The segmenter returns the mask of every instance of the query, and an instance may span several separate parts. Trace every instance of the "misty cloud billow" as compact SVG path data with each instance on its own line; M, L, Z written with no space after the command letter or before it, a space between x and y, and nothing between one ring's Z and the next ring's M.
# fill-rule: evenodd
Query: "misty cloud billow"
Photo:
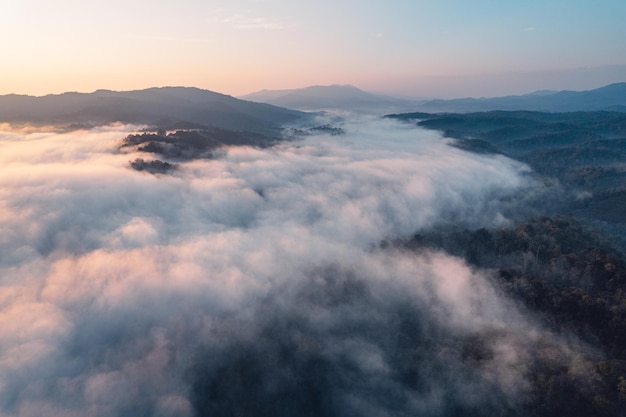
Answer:
M532 344L556 348L554 337L534 326L492 288L480 272L469 269L461 260L438 252L411 253L380 248L380 241L451 223L487 228L507 223L509 200L533 191L524 166L504 158L473 155L446 145L435 134L390 121L364 119L345 121L345 136L312 136L266 149L230 147L220 159L185 162L167 176L131 170L127 161L143 157L141 153L119 154L115 143L134 127L118 126L69 133L7 132L0 135L0 416L62 416L395 415L433 415L513 413L525 389L523 365Z

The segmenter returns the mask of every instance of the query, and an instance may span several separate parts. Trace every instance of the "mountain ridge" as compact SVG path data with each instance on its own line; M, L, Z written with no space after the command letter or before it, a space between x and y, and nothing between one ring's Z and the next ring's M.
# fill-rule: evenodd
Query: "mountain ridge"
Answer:
M315 85L297 89L277 90L262 90L239 97L245 100L251 100L306 111L333 110L368 113L376 113L407 110L419 103L415 100L410 100L367 92L349 84L335 84L331 85Z
M12 94L0 96L0 122L43 124L57 124L80 123L97 125L118 122L157 125L188 123L238 131L251 131L265 134L274 133L283 125L308 116L301 112L264 103L257 103L194 87L154 87L149 89L124 91L98 90L91 93L71 92L41 96L16 95Z
M262 90L239 97L245 100L269 103L274 105L308 111L331 110L340 110L372 113L383 112L406 112L411 111L436 112L471 112L500 110L511 111L524 110L549 112L594 111L602 110L626 112L626 82L610 84L599 88L579 91L565 90L539 90L525 94L485 98L466 97L449 99L412 100L367 92L349 84L345 85L311 86L298 89L274 90Z
M433 112L468 112L502 110L511 111L523 110L551 112L592 111L605 110L626 112L626 82L620 82L593 89L580 91L564 90L551 92L544 90L522 95L512 95L488 98L475 98L469 97L445 100L441 99L428 100L417 106L418 111Z

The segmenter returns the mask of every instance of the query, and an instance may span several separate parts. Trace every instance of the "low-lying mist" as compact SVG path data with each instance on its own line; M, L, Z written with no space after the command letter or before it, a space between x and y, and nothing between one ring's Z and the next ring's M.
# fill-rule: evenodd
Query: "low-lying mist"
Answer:
M343 136L315 135L265 149L230 147L217 158L184 162L168 175L134 171L128 162L146 155L118 151L119 140L137 127L121 125L63 134L28 130L0 132L0 416L295 416L480 415L516 413L528 388L524 376L525 362L535 349L553 349L568 367L578 348L545 331L488 283L487 271L473 270L460 259L435 251L415 252L386 248L380 242L451 224L477 228L503 226L515 218L520 202L541 191L525 166L503 157L471 154L447 145L437 134L390 120L362 119L345 120Z

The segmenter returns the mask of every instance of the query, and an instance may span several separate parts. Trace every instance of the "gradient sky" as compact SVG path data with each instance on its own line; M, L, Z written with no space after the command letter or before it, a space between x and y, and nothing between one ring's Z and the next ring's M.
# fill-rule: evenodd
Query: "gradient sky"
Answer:
M1 61L0 94L14 93L38 95L68 91L90 92L100 88L122 90L171 85L195 86L237 96L262 89L300 88L311 85L352 84L366 90L419 97L485 96L528 92L537 89L587 89L626 79L626 1L622 0L359 0L325 0L307 1L285 0L95 0L4 0L0 9L0 49Z

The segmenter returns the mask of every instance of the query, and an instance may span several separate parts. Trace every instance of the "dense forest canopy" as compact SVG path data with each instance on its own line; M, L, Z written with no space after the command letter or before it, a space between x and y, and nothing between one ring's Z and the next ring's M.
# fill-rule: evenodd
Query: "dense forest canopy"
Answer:
M504 155L525 162L542 178L558 180L552 186L555 190L562 189L560 204L538 209L548 216L526 219L509 228L467 230L454 227L423 234L416 234L411 240L386 243L417 252L433 248L457 255L476 267L493 271L492 280L495 285L538 317L544 325L566 338L574 336L592 349L580 352L579 359L586 370L582 374L565 363L559 364L546 348L536 347L525 369L532 386L524 402L526 415L592 415L623 416L626 409L626 264L624 260L626 233L626 114L605 112L546 113L522 111L494 111L481 113L451 114L408 113L390 115L385 117L416 123L422 127L441 131L445 137L453 138L451 145L473 152ZM484 336L478 336L470 350L479 359L491 354L480 344Z

